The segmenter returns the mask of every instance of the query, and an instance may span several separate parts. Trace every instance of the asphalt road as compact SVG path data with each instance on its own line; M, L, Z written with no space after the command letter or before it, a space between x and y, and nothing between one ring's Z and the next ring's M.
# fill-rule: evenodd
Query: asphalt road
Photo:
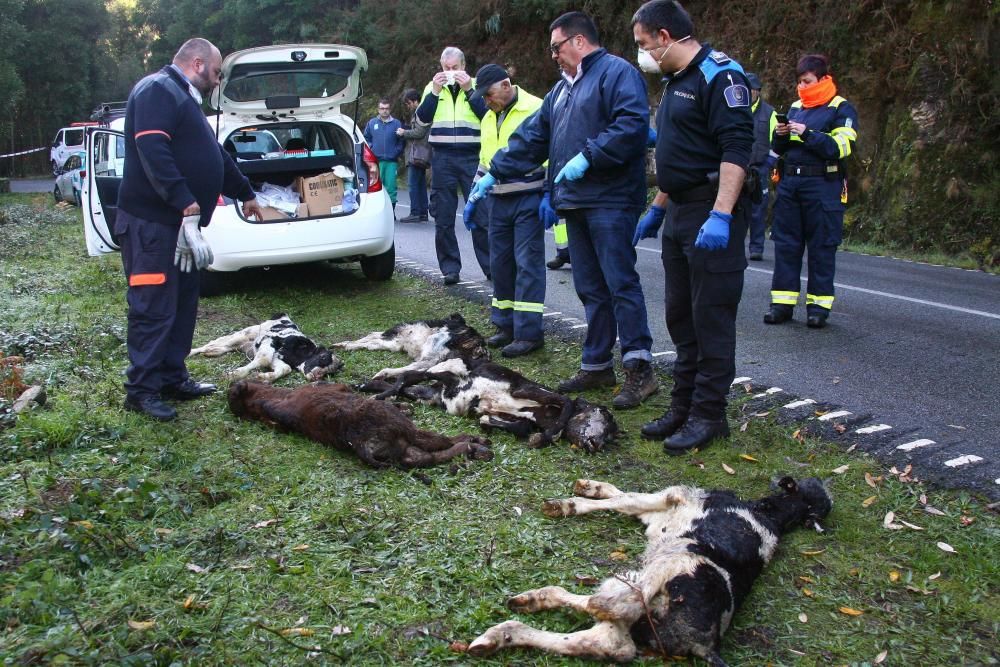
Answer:
M804 308L800 303L794 321L778 326L763 325L762 316L768 305L774 251L768 241L764 262L751 262L745 276L745 287L737 324L737 392L752 391L762 410L777 410L778 418L800 422L805 428L848 447L855 445L901 471L912 464L914 476L948 486L977 490L994 499L1000 498L1000 275L843 252L838 254L835 309L825 330L810 330L804 324ZM637 266L643 281L656 361L668 368L674 352L663 318L663 282L658 239L640 242ZM548 273L545 320L547 330L582 338L585 323L583 309L574 291L569 267ZM397 265L404 270L440 283L434 244L434 224L396 224ZM491 291L473 256L470 236L457 217L456 228L463 256L462 283L449 289L468 298L488 303ZM11 180L12 192L51 192L52 179ZM400 191L399 217L408 215L407 192ZM555 253L551 234L546 233L547 258Z
M799 421L811 432L869 452L901 471L911 463L914 476L947 486L973 489L1000 499L1000 281L998 275L845 252L838 253L835 309L825 330L807 329L804 306L797 307L794 321L776 327L763 324L762 317L768 306L774 252L769 241L764 262L750 262L737 324L737 393L751 389L763 409L777 410L778 418ZM658 238L640 243L637 263L645 293L657 362L669 366L674 354L663 316L663 281ZM583 336L584 315L568 268L548 272L545 321L547 330L558 329ZM434 246L434 224L396 224L396 250L399 267L440 282ZM480 302L490 297L490 287L472 255L471 238L458 219L456 227L463 255L462 284L450 288ZM409 214L405 192L400 192L399 217ZM553 257L554 244L548 232L546 257Z

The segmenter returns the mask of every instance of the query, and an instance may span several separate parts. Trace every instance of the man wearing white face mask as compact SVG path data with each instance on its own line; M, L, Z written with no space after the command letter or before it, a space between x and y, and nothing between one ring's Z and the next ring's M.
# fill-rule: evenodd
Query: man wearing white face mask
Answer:
M666 325L677 350L671 406L663 417L642 427L642 436L663 441L667 454L680 454L730 434L725 412L728 391L735 374L735 320L743 286L743 271L748 265L742 248L750 212L750 198L742 192L753 141L750 87L740 64L694 39L691 19L679 3L671 0L653 0L642 5L633 18L633 32L642 69L665 75L665 89L656 115L656 158L658 193L649 211L640 221L632 243L655 236L666 220L662 241L662 260L664 268Z

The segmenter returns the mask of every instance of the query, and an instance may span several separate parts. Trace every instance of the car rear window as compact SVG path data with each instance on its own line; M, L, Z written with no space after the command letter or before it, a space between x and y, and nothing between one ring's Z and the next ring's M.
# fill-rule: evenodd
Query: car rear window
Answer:
M354 60L319 60L299 63L251 63L234 66L229 77L224 83L224 96L236 102L247 102L266 99L274 96L293 95L302 98L321 98L336 95L347 87L356 64Z

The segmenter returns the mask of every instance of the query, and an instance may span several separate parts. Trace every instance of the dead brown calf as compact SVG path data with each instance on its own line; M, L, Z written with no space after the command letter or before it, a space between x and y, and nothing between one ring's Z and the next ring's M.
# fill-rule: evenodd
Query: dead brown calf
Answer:
M396 466L406 468L432 466L462 455L479 461L493 458L489 440L478 436L464 435L449 437L417 428L406 414L391 403L371 399L353 392L344 384L317 384L288 389L257 382L239 381L230 387L228 399L231 411L239 418L262 421L282 431L299 433L311 439L343 451L353 452L364 462L374 467Z

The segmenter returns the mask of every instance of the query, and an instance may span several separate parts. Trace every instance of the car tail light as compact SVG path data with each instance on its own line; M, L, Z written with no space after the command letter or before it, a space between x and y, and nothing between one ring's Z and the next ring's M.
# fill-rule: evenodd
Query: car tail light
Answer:
M380 177L378 160L368 145L363 145L363 162L365 163L368 173L368 193L382 191L382 183Z
M81 170L79 174L81 179L85 179L87 175L87 174L86 170Z
M217 206L225 206L226 204L224 199L221 193L218 197L217 202Z

